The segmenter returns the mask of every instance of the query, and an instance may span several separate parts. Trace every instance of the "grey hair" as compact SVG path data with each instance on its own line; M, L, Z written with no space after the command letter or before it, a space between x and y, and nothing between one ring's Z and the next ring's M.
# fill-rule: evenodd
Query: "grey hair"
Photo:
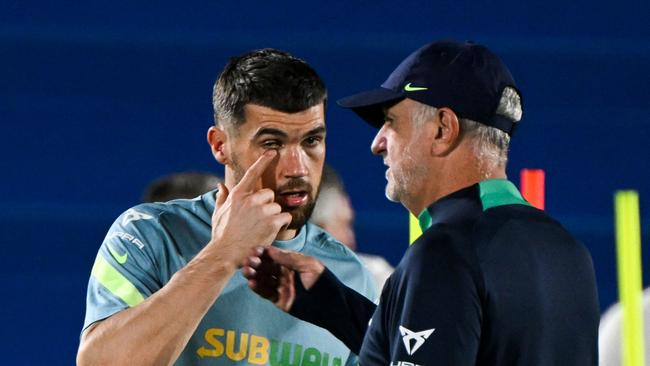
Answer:
M481 165L480 168L484 175L498 167L505 167L507 163L510 137L507 133L496 128L468 119L459 119L462 134L471 140L473 151ZM426 105L418 102L417 107L412 113L412 120L416 125L420 125L434 118L437 108ZM503 95L498 110L502 110L515 117L517 112L517 107L508 107L508 105L515 105L509 97L505 99ZM518 118L521 118L521 108L519 103ZM515 91L514 97L519 98Z
M416 126L420 126L427 121L434 119L436 114L437 108L415 101L416 108L411 113L411 119Z
M510 87L505 87L502 93L500 101L496 111L496 114L503 116L509 119L514 122L518 122L521 120L523 112L521 102L521 98L518 92L514 88Z
M460 119L461 128L461 132L472 141L472 147L475 155L482 164L481 168L482 172L486 174L496 168L505 167L507 163L510 138L508 134L494 127L488 126L472 120L466 119Z

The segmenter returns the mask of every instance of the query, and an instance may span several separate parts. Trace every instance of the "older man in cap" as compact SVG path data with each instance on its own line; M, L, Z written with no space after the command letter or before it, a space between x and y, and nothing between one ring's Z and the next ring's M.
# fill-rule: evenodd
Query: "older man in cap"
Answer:
M278 306L298 317L326 328L360 354L360 365L596 365L599 312L593 265L588 251L556 221L524 200L514 185L505 177L510 137L522 118L521 96L510 72L500 59L485 47L476 44L442 41L429 44L415 51L400 64L380 88L340 100L339 105L350 109L379 130L372 144L373 153L382 157L386 167L386 196L393 201L399 201L412 213L418 216L425 232L406 252L400 264L385 286L378 307L344 285L317 260L294 253L272 249L267 252L276 265L253 260L243 269L251 287L261 293L274 286L277 292L271 297Z

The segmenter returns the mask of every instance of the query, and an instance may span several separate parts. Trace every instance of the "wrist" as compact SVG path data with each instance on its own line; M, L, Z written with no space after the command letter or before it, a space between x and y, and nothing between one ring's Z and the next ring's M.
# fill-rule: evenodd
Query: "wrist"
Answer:
M241 265L240 251L236 246L221 240L212 239L197 256L197 257L201 256L204 260L208 262L213 269L228 272L235 272Z

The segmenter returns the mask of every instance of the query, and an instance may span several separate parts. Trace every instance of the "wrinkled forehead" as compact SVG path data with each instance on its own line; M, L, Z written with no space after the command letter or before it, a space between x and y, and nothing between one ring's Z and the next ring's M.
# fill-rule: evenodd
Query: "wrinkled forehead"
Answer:
M275 110L271 108L248 103L244 108L244 121L238 128L240 133L246 135L258 135L265 132L278 132L289 137L294 136L300 136L318 130L317 132L324 132L325 126L324 106L322 104L311 107L305 110L294 113L289 113Z

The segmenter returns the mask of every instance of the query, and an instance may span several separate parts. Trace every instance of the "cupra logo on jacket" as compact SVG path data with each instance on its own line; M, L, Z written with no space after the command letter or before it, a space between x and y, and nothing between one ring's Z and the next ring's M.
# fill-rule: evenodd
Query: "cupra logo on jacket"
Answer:
M412 355L424 344L426 340L435 330L435 328L430 329L417 332L412 331L400 325L399 329L402 336L403 342L408 355ZM411 345L411 341L415 341L412 347Z

